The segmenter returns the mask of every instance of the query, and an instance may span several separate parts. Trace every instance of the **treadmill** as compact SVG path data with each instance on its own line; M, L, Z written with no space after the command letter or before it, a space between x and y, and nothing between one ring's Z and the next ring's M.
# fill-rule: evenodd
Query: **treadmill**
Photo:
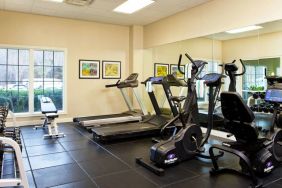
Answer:
M111 141L116 140L141 137L146 136L155 136L159 134L161 129L171 118L171 116L168 117L162 114L158 104L153 90L147 91L155 112L155 114L145 118L140 122L123 123L111 124L99 127L95 127L91 129L93 133L93 139L100 142L107 142ZM176 104L171 99L172 94L169 86L185 87L186 85L185 83L179 80L172 75L169 75L165 77L151 77L146 80L143 83L147 89L151 85L157 84L161 84L167 97L173 116L175 116L179 113Z
M133 122L137 122L142 120L142 116L144 115L148 115L148 113L145 107L140 98L137 87L138 87L138 75L137 73L133 73L123 81L118 80L115 84L106 85L105 87L108 88L114 88L112 87L118 88L121 92L122 95L129 110L129 111L124 112L117 114L100 115L96 116L81 117L77 117L73 118L73 122L74 122L78 125L83 127L89 130L94 127L96 126L100 126L106 124L114 123ZM142 112L133 109L133 106L128 95L125 90L128 88L132 88L133 90L134 96L135 96L140 107Z

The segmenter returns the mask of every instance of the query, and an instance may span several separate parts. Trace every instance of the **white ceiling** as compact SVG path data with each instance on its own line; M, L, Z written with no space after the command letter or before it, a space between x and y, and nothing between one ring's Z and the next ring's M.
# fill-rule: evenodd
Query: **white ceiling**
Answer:
M93 21L125 25L145 25L156 21L163 18L167 17L176 13L199 5L207 2L212 0L155 0L156 2L149 6L133 14L129 15L116 13L111 11L116 7L127 0L95 0L93 4L86 7L82 7L60 3L49 2L45 0L0 0L0 10L6 10L22 12L52 16Z

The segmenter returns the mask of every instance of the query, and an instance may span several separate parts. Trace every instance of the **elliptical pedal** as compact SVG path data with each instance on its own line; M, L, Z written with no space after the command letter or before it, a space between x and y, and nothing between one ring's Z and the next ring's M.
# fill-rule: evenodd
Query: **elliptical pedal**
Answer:
M145 162L142 158L136 158L136 163L144 167L149 170L155 174L159 176L164 176L165 174L165 170L163 168L159 168L154 165L155 164L150 164L149 162Z

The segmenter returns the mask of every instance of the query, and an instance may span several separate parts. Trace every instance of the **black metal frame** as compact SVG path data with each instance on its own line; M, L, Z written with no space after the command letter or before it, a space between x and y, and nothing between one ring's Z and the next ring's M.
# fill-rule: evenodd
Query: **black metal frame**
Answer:
M100 60L91 60L79 59L79 79L100 79ZM81 64L83 60L83 62L96 63L98 66L98 70L99 72L98 77L89 77L85 78L87 77L82 77L81 74L82 69L81 71Z
M253 184L251 186L256 188L258 187L262 187L262 182L256 177L255 173L252 168L251 163L249 159L244 153L234 149L216 144L210 147L209 152L211 160L212 160L213 166L212 170L210 172L211 175L216 175L226 173L230 173L235 174L246 177L251 178ZM241 159L241 162L243 162L247 168L249 174L244 173L230 168L219 168L217 161L218 158L214 155L214 149L217 149L222 152L226 152L235 155Z
M169 74L170 72L169 68L170 70L169 65L170 64L162 63L154 63L154 77L158 77L156 74L157 65L166 66L167 66L167 74L165 76Z
M178 115L179 113L175 102L170 99L172 95L172 94L169 84L165 78L164 78L162 82L162 84L166 97L172 112L174 117Z
M172 69L173 66L176 66L174 67L179 68L177 64L170 64L170 71L169 69L170 74L173 74ZM186 74L180 73L184 76L180 78L176 76L176 78L181 79L179 80L184 80L185 75ZM185 70L185 65L180 65L180 67L183 67L184 72Z
M121 61L114 61L106 60L102 60L102 79L121 79ZM105 78L104 71L104 64L107 63L111 63L109 62L119 63L119 76L117 77L112 78L106 77Z

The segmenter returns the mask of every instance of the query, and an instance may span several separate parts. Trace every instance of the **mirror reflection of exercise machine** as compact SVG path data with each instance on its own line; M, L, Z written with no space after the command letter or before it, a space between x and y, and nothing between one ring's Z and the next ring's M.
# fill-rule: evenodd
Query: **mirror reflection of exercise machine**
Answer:
M148 113L142 101L141 100L137 89L139 84L137 78L138 78L138 74L137 73L133 73L123 81L118 80L115 84L111 84L104 86L107 88L117 88L119 89L128 108L128 111L117 114L97 115L98 116L76 117L72 121L75 122L79 125L89 130L94 127L97 126L114 123L136 122L137 122L142 120L142 116L144 115L148 115ZM131 101L126 91L127 88L131 88L136 99L142 112L139 111L134 109Z
M282 103L282 90L278 89L268 89L265 94L265 101L273 105L273 114L271 123L270 132L274 132L275 127L281 127L281 125L280 120L281 122L280 114L280 110L281 110L280 106Z
M226 75L229 77L230 81L230 82L229 86L228 91L232 92L236 92L236 77L244 75L246 71L245 65L242 59L240 59L240 62L242 66L242 71L241 73L237 73L238 69L238 68L235 63L237 61L235 60L234 59L232 63L229 63L223 64L223 68L225 72L225 76Z
M242 70L239 74L238 71L239 69L237 65L235 64L236 60L234 60L230 63L220 64L219 66L223 67L222 68L222 75L224 72L227 77L228 75L229 81L228 91L231 91L236 92L236 81L237 77L244 75L246 71L246 68L244 63L242 59L238 60L240 61L242 68ZM225 131L223 127L224 119L224 118L221 111L221 107L219 104L215 107L214 111L214 115L213 120L214 120L213 125L213 127L223 131ZM201 122L201 126L206 127L208 126L208 115L207 110L205 110L201 109L200 112ZM220 101L220 97L215 100Z
M255 112L257 125L259 129L262 133L267 134L273 132L275 126L277 127L281 127L282 125L282 115L280 115L281 108L279 103L271 101L269 101L265 91L256 91L258 92L253 92L252 96L248 98L248 105L253 112ZM277 90L277 93L280 89L282 92L282 77L278 76L268 76L266 73L266 68L265 71L265 78L267 81L267 90L268 92L272 90ZM253 101L254 104L252 106L250 101Z

